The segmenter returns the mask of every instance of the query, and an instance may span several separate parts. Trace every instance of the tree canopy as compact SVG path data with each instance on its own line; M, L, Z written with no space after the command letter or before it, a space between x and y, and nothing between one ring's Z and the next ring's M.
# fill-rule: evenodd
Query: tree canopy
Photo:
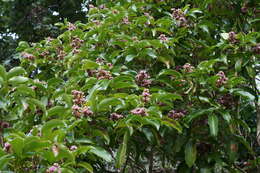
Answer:
M68 1L52 0L42 0L38 1L28 0L1 0L0 3L0 51L0 62L11 61L9 65L13 66L12 61L15 57L15 49L19 41L37 42L49 36L56 37L60 33L59 29L54 24L58 22L62 22L66 19L72 22L79 20L86 21L85 13L87 8L87 3L83 2L83 0L72 0Z
M112 0L110 1L98 1L94 4L88 4L89 9L85 20L74 22L67 20L55 24L62 32L56 37L50 35L39 42L21 41L16 49L21 63L9 70L0 64L0 144L0 170L16 172L46 172L50 173L93 172L149 173L160 172L210 172L214 173L225 172L259 172L260 160L260 130L259 73L260 36L259 27L259 5L258 1L194 0L172 1L150 0Z

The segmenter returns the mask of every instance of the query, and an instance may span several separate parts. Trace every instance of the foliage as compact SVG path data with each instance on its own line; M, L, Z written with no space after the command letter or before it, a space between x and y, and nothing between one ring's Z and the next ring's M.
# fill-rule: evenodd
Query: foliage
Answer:
M146 1L142 0L122 1L118 0L96 7L90 5L87 23L78 22L74 24L67 22L58 24L62 29L68 29L56 38L49 38L34 44L20 42L18 48L21 58L21 64L8 71L0 65L0 92L1 130L0 169L4 171L25 172L147 172L255 172L260 165L256 140L256 117L259 94L255 80L259 72L259 44L260 34L257 30L255 5L253 1L245 4L241 1L232 2L226 1Z
M14 51L19 41L24 40L30 42L36 42L41 40L45 37L49 36L56 37L60 33L58 29L54 24L63 20L66 19L72 22L79 20L85 21L85 13L82 9L83 7L86 8L82 0L61 1L55 0L42 0L38 1L28 0L25 1L21 0L0 0L0 51L0 62L4 62L10 66L14 66L13 61L15 61L15 55ZM11 63L7 61L13 60Z

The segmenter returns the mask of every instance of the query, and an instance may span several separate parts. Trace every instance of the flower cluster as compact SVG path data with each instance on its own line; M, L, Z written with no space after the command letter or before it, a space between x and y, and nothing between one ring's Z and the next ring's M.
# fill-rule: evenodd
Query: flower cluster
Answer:
M130 23L128 17L124 17L122 23L127 25L131 24L131 21Z
M101 69L97 71L96 74L97 79L113 79L113 78L110 72L102 69Z
M73 24L69 22L68 23L68 30L71 31L75 30L76 28L77 27Z
M45 51L43 51L40 55L40 56L45 57L49 55L51 53L47 50Z
M172 11L172 16L177 22L178 20L178 25L184 27L182 26L187 26L187 20L182 10L180 9L178 9L172 8L173 13Z
M21 56L29 60L34 60L35 58L35 56L31 54L24 52L23 51L21 55L23 55Z
M66 55L66 54L62 47L58 47L56 51L57 53L57 57L59 60L63 60Z
M73 37L72 40L71 44L70 45L75 49L79 49L83 43L84 41L77 37Z
M11 127L10 126L8 122L3 122L5 121L1 122L0 123L0 129L3 129Z
M96 63L100 64L100 65L104 64L104 59L102 58L96 58Z
M143 102L148 103L150 100L150 96L151 96L149 92L149 89L144 89L142 94L143 98L142 97L143 101Z
M230 94L226 94L222 96L217 99L217 102L222 105L228 108L232 107L232 105L233 107L235 103L232 95Z
M77 105L73 105L72 108L72 112L75 117L79 118L83 116L87 116L86 117L93 115L93 113L90 109L90 108L86 106L82 107L81 107Z
M184 64L182 68L183 68L185 72L193 72L194 68L194 66L190 65L192 64L187 63L185 64Z
M219 77L216 82L216 85L219 87L225 84L226 84L226 83L228 80L228 78L226 77L224 72L223 71L219 71L217 74L218 78Z
M49 169L48 167L47 173L55 173L53 172L61 173L61 169L59 164L58 163L54 163L53 166L52 165Z
M93 77L95 75L96 71L97 70L91 70L89 69L86 71L89 77Z
M131 109L131 113L135 115L148 116L147 112L145 108L141 107L142 108L136 108L132 110Z
M72 145L70 148L71 151L77 150L77 146L76 145Z
M150 76L145 70L141 70L136 76L135 78L137 83L138 83L138 85L145 87L150 85L151 83Z
M114 120L112 121L118 120L124 117L123 115L115 113L112 113L110 116L110 120Z
M99 7L99 9L106 9L108 8L104 5L106 4L101 4Z
M159 41L160 39L163 43L164 42L168 41L168 38L163 34L162 33L159 37Z
M180 70L184 67L182 66L179 65L175 66L175 68L176 71L182 71Z
M85 101L85 97L83 92L81 91L76 90L72 90L73 99L73 103L77 105L80 105L84 103Z
M7 142L5 143L4 144L4 151L9 152L11 148L11 144Z
M257 44L257 45L252 48L254 49L252 49L254 53L259 54L260 54L260 43Z
M168 117L172 118L176 120L177 120L183 117L187 114L187 111L185 110L172 110L168 113Z
M232 31L228 33L228 37L229 35L228 40L233 44L234 44L238 42L238 40L236 38L236 33Z
M89 9L95 8L96 7L92 4L89 4Z
M81 106L83 105L85 101L85 97L83 92L75 90L73 90L72 93L73 97L73 101L74 105L72 107L72 112L75 117L79 118L83 116L90 116L94 113L88 108L90 107L85 106Z

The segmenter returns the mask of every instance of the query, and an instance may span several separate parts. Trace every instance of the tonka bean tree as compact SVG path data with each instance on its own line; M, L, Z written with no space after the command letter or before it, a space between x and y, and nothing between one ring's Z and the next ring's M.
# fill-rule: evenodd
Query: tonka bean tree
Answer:
M141 173L150 172L256 172L260 164L259 152L256 134L260 131L259 91L257 85L259 70L260 35L258 31L256 2L231 1L161 1L135 0L119 1L97 2L100 6L89 5L88 23L72 23L66 22L58 24L64 32L56 38L49 38L37 43L20 42L17 49L20 53L21 65L8 71L0 65L0 107L1 129L0 170L15 172L108 172Z

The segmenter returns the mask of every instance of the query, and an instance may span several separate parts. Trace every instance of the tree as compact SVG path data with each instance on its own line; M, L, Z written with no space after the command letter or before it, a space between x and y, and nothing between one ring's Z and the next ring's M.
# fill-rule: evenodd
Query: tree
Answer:
M119 1L108 1L104 4L89 5L88 22L66 22L58 24L64 32L55 38L48 38L33 44L20 41L18 49L22 64L8 71L0 65L0 90L1 142L3 147L0 151L0 169L6 171L23 172L27 171L38 172L174 172L257 172L260 164L258 146L256 138L259 91L255 80L259 73L259 35L255 7L257 3L253 1L245 4L241 1L232 2L228 1L151 1L141 0Z
M56 37L60 32L54 24L58 22L62 22L66 19L72 22L79 20L86 21L84 9L87 9L85 3L81 0L70 1L50 0L37 1L29 0L28 1L18 0L13 1L11 0L5 1L0 1L0 36L4 39L1 39L0 46L1 44L0 50L2 50L0 56L1 62L14 60L15 57L14 52L18 42L21 41L36 42L41 40L46 37ZM15 64L9 63L11 66Z

